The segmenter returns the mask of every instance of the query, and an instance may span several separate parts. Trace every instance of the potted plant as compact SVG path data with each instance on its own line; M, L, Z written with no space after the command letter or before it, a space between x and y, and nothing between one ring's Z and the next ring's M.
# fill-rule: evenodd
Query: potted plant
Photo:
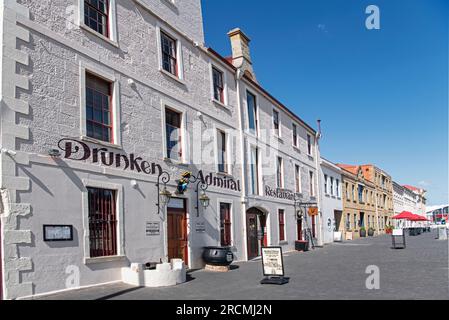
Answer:
M390 225L389 225L385 227L385 230L386 234L392 234L393 227Z
M360 237L366 237L366 231L365 227L361 226L363 227L360 227L360 232L359 230Z
M374 237L374 232L375 232L374 228L370 227L368 230L368 236L372 237L373 235Z

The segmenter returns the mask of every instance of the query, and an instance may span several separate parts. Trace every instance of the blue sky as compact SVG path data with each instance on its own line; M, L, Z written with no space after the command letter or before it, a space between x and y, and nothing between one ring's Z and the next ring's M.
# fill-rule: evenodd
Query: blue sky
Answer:
M231 28L240 27L252 40L250 44L254 68L259 82L271 93L315 128L317 118L322 120L323 138L321 144L322 155L334 162L354 164L373 163L390 173L396 182L425 188L428 192L428 205L448 203L448 40L449 0L290 0L281 2L248 0L229 0L225 1L202 0L206 44L225 56L230 55L230 44L226 34ZM380 30L367 30L365 8L372 3L380 8Z

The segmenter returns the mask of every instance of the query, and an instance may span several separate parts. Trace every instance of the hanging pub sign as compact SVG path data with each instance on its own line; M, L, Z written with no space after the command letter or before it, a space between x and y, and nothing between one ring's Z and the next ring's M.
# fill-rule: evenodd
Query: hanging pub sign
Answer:
M310 207L309 206L308 211L309 216L314 216L318 215L318 208L316 207Z
M282 248L280 247L262 247L262 258L263 274L266 278L261 281L261 284L284 284L288 282L288 278L284 278L284 270Z

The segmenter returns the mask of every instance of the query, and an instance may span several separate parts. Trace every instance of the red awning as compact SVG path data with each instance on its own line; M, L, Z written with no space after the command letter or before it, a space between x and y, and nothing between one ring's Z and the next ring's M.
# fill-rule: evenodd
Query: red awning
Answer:
M414 218L414 214L413 213L406 211L405 211L401 212L401 213L397 215L392 217L392 219L406 219L410 220Z
M427 221L429 220L424 217L416 214L413 214L413 218L412 218L408 220L415 221Z

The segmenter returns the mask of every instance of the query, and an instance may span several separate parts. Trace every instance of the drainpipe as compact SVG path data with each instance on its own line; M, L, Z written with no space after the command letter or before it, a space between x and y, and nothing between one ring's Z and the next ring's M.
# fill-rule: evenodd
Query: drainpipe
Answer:
M317 178L317 196L318 218L318 241L317 246L323 246L323 232L322 228L323 224L322 222L321 197L322 196L321 189L321 181L320 158L321 160L319 145L319 141L321 137L321 120L317 120L318 126L318 131L315 136L315 163Z
M237 69L235 75L237 98L237 104L239 119L239 127L240 149L241 177L242 181L241 188L242 188L241 195L242 223L243 229L242 242L244 245L244 252L245 260L248 260L247 240L246 219L246 207L247 201L246 180L245 169L246 165L245 160L245 146L244 133L243 114L241 98L241 90L240 88L241 84L241 80L243 76L243 72L241 69Z

